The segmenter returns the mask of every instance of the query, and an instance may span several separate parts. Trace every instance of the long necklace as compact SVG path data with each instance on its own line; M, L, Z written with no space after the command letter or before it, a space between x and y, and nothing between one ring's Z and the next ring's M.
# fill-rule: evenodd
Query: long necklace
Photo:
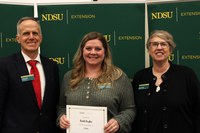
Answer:
M159 92L160 90L160 85L162 82L162 78L161 77L157 77L157 81L155 82L158 82L156 86L158 86L156 88L156 92Z
M159 76L158 76L158 74L156 74L155 70L154 70L154 68L152 68L153 73L157 77L157 81L159 79L158 77L160 77L160 80L162 80L161 75L164 74L168 70L170 66L167 67L167 69L163 73L159 74ZM160 84L164 81L161 81L159 84L159 85L157 85L157 87L156 87L156 92L159 92L160 91ZM157 75L157 76L156 75Z

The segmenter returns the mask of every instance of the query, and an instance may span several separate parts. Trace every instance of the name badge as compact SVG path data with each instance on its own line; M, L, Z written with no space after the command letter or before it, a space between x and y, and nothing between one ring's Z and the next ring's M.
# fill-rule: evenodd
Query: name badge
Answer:
M138 88L138 90L144 90L149 89L149 83L145 84L140 84Z
M34 80L34 75L32 73L31 75L27 75L21 76L21 81L23 82L30 81Z
M111 89L111 83L102 83L97 85L98 87L98 89Z

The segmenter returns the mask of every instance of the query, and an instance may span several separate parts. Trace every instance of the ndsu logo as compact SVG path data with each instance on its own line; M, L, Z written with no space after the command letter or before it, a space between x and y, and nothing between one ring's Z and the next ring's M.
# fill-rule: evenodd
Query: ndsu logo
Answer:
M42 14L42 21L62 21L63 19L64 14Z
M54 61L58 64L64 64L65 62L65 58L63 57L56 57L54 58L49 58L49 59Z
M173 12L172 11L170 12L155 12L151 14L151 19L171 19L173 16Z
M104 37L107 41L108 42L112 41L111 40L111 35L104 35Z
M169 61L173 61L175 57L174 58L174 54L171 54L168 58Z

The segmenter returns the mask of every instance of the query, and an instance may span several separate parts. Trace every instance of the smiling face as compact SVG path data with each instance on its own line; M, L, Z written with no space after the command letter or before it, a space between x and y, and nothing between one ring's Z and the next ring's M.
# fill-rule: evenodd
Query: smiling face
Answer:
M97 39L92 39L94 40L90 40L86 42L84 47L83 50L83 57L85 61L85 65L88 66L95 66L100 67L104 59L105 55L105 50L101 41Z
M156 36L154 36L149 42L149 46L148 51L153 60L153 62L157 62L157 63L161 62L162 63L168 61L168 57L169 57L171 53L171 49L169 44L163 39L160 38Z
M42 40L42 37L39 25L38 24L38 23L32 20L24 20L19 26L19 31L17 35L16 34L16 39L19 44L21 45L21 49L24 53L28 55L33 54L38 54L38 49Z

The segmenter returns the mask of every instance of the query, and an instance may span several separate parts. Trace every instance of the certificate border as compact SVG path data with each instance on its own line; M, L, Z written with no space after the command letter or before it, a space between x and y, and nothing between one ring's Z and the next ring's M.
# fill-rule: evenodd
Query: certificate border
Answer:
M104 115L103 120L103 124L104 126L107 122L107 107L93 106L86 106L72 105L66 105L66 111L67 117L70 121L70 112L72 109L85 110L90 110L103 111L103 117ZM71 133L70 128L67 128L67 133Z

